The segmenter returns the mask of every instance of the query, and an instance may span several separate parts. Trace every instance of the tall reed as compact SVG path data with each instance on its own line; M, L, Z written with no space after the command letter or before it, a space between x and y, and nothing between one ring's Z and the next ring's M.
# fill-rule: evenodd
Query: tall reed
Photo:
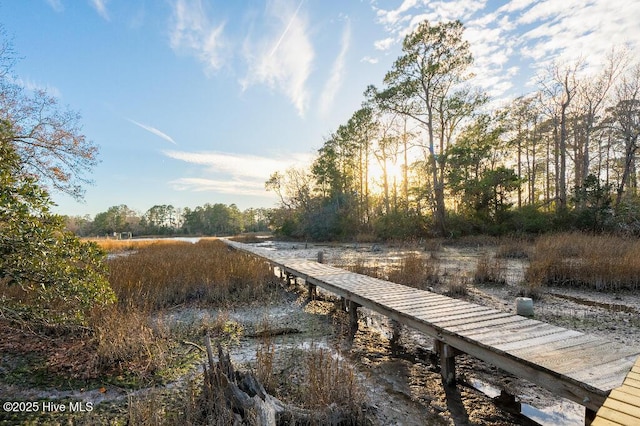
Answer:
M389 281L420 289L426 289L430 286L439 282L439 269L437 261L430 257L425 257L415 253L408 253L401 261L399 266L389 271L388 277Z
M119 299L121 305L130 305L140 309L156 309L194 302L221 304L238 303L255 301L268 295L275 279L268 265L254 256L233 250L219 240L204 240L195 244L175 241L171 243L154 244L141 248L134 255L116 257L109 261L110 271L109 280Z
M586 287L604 291L609 290L631 289L636 290L640 285L640 241L607 235L590 235L578 233L567 233L540 237L536 243L530 266L525 275L525 281L534 284L579 287Z

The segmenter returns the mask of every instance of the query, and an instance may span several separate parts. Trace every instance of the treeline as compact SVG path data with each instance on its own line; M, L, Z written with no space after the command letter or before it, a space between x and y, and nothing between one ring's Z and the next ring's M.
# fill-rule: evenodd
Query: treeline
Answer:
M65 216L67 230L84 237L95 236L111 236L115 234L130 233L134 236L153 235L232 235L244 232L261 232L268 231L268 209L252 208L242 211L234 204L229 205L217 203L213 204L207 204L193 208L176 208L171 205L155 205L142 214L131 209L125 205L113 206L91 218L90 216Z
M600 70L588 70L582 61L549 66L539 77L538 89L499 108L490 107L490 98L472 85L470 44L463 39L464 26L459 22L432 24L425 21L404 39L403 51L379 87L368 86L362 107L325 139L310 169L291 169L272 174L265 186L280 196L280 207L272 215L274 228L282 235L301 238L328 239L349 239L366 235L376 238L402 238L434 235L447 236L475 233L537 233L557 229L582 229L594 231L620 231L640 235L640 200L638 196L637 150L640 133L640 64L630 62L634 55L613 50Z

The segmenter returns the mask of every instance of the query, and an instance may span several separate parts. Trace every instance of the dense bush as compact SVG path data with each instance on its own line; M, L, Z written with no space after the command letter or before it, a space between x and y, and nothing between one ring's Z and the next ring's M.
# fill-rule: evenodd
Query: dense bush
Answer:
M106 269L103 261L104 253L95 244L82 242L70 233L63 231L64 225L62 218L50 212L51 202L46 191L39 187L32 176L22 173L20 160L11 144L10 129L6 124L0 127L0 223L0 292L5 310L11 308L48 322L85 321L87 313L94 307L108 305L114 301L115 297L106 278Z

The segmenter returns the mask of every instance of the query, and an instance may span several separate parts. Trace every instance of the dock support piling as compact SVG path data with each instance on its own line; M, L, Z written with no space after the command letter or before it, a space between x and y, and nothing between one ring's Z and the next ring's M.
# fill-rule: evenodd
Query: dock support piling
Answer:
M317 289L316 285L308 283L307 285L308 293L308 299L311 300L315 300L317 295Z
M439 340L435 339L434 342L434 349L440 358L441 368L441 376L445 385L454 385L456 380L455 371L455 349L449 345Z
M585 407L585 426L590 426L595 419L596 417L597 412L587 407Z
M402 329L401 323L396 320L390 319L390 324L392 331L392 335L390 341L390 348L392 354L397 355L400 351L400 347L399 343Z
M357 304L357 303L350 300L348 303L348 308L350 323L349 321L350 327L350 333L353 338L358 330L358 315L357 310L361 305Z

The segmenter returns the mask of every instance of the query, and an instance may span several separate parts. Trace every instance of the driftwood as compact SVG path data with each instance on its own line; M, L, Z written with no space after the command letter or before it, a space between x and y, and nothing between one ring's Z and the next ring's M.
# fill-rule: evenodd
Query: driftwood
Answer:
M344 413L335 404L324 410L309 410L287 404L267 393L263 386L253 374L235 371L232 364L228 353L224 352L219 343L217 348L218 362L214 360L213 350L209 336L207 334L205 341L208 359L208 363L204 365L205 391L205 397L212 399L223 397L227 407L233 411L235 418L234 424L250 424L258 426L273 426L285 424L324 424L333 425L338 424L346 420Z
M253 333L247 334L247 337L254 338L270 337L286 335L292 334L296 334L300 333L300 330L296 328L286 327L282 328L269 329L257 331Z

